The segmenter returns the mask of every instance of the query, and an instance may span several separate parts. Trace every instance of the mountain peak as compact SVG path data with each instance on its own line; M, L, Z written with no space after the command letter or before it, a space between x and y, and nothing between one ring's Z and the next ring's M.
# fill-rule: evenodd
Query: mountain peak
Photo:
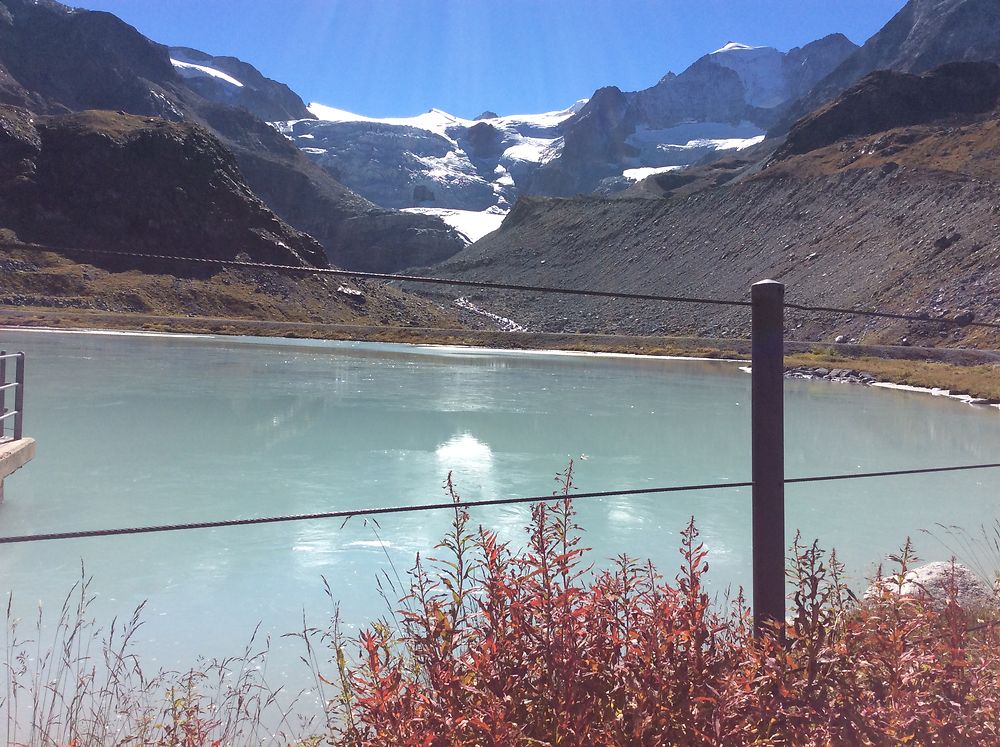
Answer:
M760 46L753 46L738 42L732 41L728 41L724 46L710 53L712 55L730 52L748 51L767 48Z
M996 0L910 0L881 29L826 76L808 94L794 104L771 132L776 135L786 133L796 121L830 101L862 79L867 74L877 70L891 70L920 74L950 62L1000 61L1000 36L995 32L1000 24L1000 3Z

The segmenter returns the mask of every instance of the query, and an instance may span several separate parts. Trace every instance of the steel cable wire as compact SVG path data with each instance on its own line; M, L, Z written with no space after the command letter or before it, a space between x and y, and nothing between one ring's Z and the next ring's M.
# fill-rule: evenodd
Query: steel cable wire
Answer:
M531 285L422 276L278 264L229 259L164 255L86 248L58 249L25 245L7 248L39 252L96 254L162 261L187 262L270 270L306 274L317 274L364 279L446 285L487 289L666 302L747 307L753 306L750 300L708 298L689 296L677 296ZM950 317L931 318L924 316L867 309L832 307L786 302L784 308L798 311L875 317L942 325L967 326L1000 329L1000 323L967 320Z
M42 541L142 534L201 529L257 525L312 520L361 517L437 510L547 502L561 500L563 495L487 499L468 501L378 507L289 515L170 524L150 526L85 530L0 537L0 545ZM830 481L1000 468L1000 463L981 464L857 473L849 473L784 479L785 484L799 484ZM753 487L753 482L726 482L719 483L577 493L567 496L575 500L582 499L714 490Z

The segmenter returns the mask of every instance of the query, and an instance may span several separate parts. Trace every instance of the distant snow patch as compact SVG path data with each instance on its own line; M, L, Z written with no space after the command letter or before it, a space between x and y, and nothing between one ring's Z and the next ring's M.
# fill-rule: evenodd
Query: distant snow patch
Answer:
M231 76L217 69L171 58L170 61L180 75L187 78L210 77L220 80L236 87L243 88L244 84Z
M306 108L321 121L336 122L365 122L399 126L413 127L431 132L454 142L447 134L447 129L459 125L471 126L475 122L471 120L465 120L438 109L432 109L424 113L410 117L394 117L378 118L361 115L348 111L313 102Z
M499 123L503 125L522 124L530 124L542 127L554 127L580 111L588 102L588 98L578 100L568 108L561 110L537 114L515 114L502 116L494 119L486 120L492 123Z
M755 137L749 138L713 139L696 140L690 141L686 146L691 148L706 147L712 148L716 150L735 150L739 151L753 146L761 142L765 139L765 135L760 135Z
M655 174L665 173L682 169L684 166L665 166L663 167L647 167L628 169L623 172L622 176L629 180L639 181Z
M484 236L499 228L507 212L491 208L485 211L475 211L441 208L431 208L419 207L417 208L406 208L402 211L437 216L468 239L470 243L477 241Z
M421 114L409 117L389 117L381 118L371 117L313 102L308 105L307 109L320 120L334 122L367 122L420 128L448 138L447 129L456 126L471 127L477 124L477 120L465 119L435 108ZM581 99L566 109L538 114L514 114L483 120L500 129L520 129L525 126L542 129L553 128L579 111L587 103L588 99Z

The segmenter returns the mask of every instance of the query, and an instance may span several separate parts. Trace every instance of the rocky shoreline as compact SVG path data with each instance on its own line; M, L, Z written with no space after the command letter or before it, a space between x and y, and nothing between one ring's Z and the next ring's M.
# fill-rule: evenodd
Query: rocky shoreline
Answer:
M807 379L821 379L844 383L869 385L878 381L875 377L862 371L846 368L806 367L802 366L789 369L785 371L786 378Z
M983 405L1000 407L1000 399L996 399L976 397L960 392L954 392L945 389L924 387L916 387L880 381L870 374L866 372L850 368L835 368L799 366L785 370L785 378L802 379L820 379L839 383L858 384L868 386L875 386L925 392L938 396L945 396L962 401L971 405Z

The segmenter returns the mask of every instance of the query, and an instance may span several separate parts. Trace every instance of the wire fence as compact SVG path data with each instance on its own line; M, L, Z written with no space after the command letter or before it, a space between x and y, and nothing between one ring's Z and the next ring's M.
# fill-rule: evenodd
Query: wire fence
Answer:
M752 312L752 366L751 427L752 481L578 493L571 497L579 499L746 488L752 488L753 599L755 627L760 631L768 621L784 619L784 485L789 484L1000 468L1000 463L992 463L791 478L784 477L783 372L785 309L804 312L864 316L959 327L971 326L1000 329L1000 323L977 321L966 316L932 318L873 309L843 308L784 302L784 285L769 280L752 285L750 300L711 298L558 287L277 264L230 259L202 258L94 249L72 249L65 253L125 257L134 259L188 263L399 282L433 284L484 289L631 300L750 308ZM316 513L133 527L112 528L0 537L0 544L6 544L103 537L316 520L341 519L434 510L546 502L559 498L551 495L340 510ZM40 251L52 251L43 247L17 247Z
M280 523L365 517L407 513L549 502L569 497L574 500L701 491L753 488L753 482L745 481L575 493L568 496L562 495L515 497L350 509L336 511L185 523L149 526L97 529L0 537L0 544L16 544L33 542L132 535L192 530L250 526ZM976 470L1000 468L1000 463L981 464L814 476L784 479L784 484L795 484Z
M691 296L685 296L534 285L392 273L382 273L298 265L287 265L231 259L193 257L85 248L60 249L58 253L122 257L145 260L203 264L304 274L324 275L396 282L406 282L497 290L645 301L740 307L751 308L752 302L747 299L725 299ZM906 314L870 309L821 306L786 302L784 308L797 311L882 318L948 326L1000 329L1000 323L971 320L960 317L931 317L927 315ZM16 249L52 253L54 249L24 245Z

